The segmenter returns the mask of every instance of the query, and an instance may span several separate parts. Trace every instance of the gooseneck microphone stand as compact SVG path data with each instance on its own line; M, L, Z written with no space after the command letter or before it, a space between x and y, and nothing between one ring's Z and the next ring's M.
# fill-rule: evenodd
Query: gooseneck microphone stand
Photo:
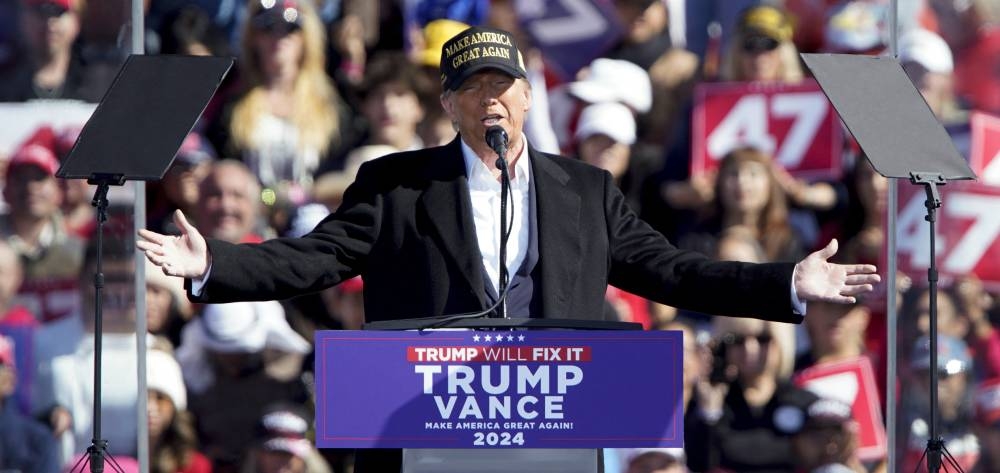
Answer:
M483 310L446 316L429 320L420 329L434 329L449 326L460 320L473 319L482 317L501 318L507 318L506 300L509 290L509 273L506 263L507 242L513 226L512 222L508 223L508 214L507 207L510 191L510 182L508 166L506 157L508 142L508 136L505 130L499 125L495 125L488 128L485 134L486 143L499 155L495 165L501 172L501 200L499 266L498 298L494 304ZM513 214L513 204L511 200L511 221Z
M96 250L96 267L94 279L95 296L94 301L94 379L93 390L94 394L93 407L92 441L86 452L76 463L71 471L75 473L80 472L89 464L91 473L104 473L105 456L116 473L124 473L123 469L107 450L107 441L101 438L101 403L103 307L104 276L103 271L103 229L108 217L108 192L111 185L122 186L125 181L125 176L120 174L95 174L88 180L88 184L97 186L92 204L97 210Z
M947 471L959 472L963 471L957 461L946 448L944 441L937 433L938 418L938 355L937 294L938 272L936 262L936 239L935 235L936 211L941 207L942 201L937 186L947 184L945 178L939 173L913 173L910 178L911 183L924 186L926 194L925 206L927 211L925 218L929 226L930 260L927 279L929 284L929 379L930 384L929 429L927 445L915 470L920 471L920 465L926 457L928 473L939 473L942 465L942 459L947 460L948 466Z
M506 262L507 242L514 222L507 222L507 202L510 191L510 180L506 156L508 141L508 136L505 130L499 125L493 125L487 129L485 137L487 143L498 155L495 165L501 171L501 195L500 220L499 265L498 298L499 304L496 317L507 318L506 301L507 289L509 282L509 272Z

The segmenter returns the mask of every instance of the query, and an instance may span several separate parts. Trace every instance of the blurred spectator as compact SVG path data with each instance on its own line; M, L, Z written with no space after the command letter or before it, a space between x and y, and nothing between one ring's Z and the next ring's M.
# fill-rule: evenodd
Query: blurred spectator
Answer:
M220 119L209 130L209 138L224 157L238 158L245 162L265 187L273 189L280 199L287 199L298 204L312 186L314 173L324 160L339 153L338 146L349 146L353 140L342 135L349 123L340 99L324 69L325 64L323 27L309 1L289 0L278 2L267 0L255 0L247 3L250 19L246 22L242 38L240 78L243 84L243 93L233 99L225 106Z
M197 428L202 450L213 462L215 472L236 472L242 459L246 458L254 437L254 425L267 406L277 402L284 402L302 405L309 398L306 388L300 377L302 357L311 350L310 343L293 331L285 319L285 312L277 301L208 305L201 316L185 326L177 355L190 395L189 408L198 421Z
M865 334L872 313L860 298L854 304L832 304L824 302L810 303L808 311L809 316L805 323L810 342L810 350L796 360L796 372L812 366L849 360L868 355L865 344Z
M11 246L4 240L0 240L0 327L9 326L33 326L37 324L34 315L22 306L15 304L15 298L24 278L24 274L22 262Z
M33 99L74 99L97 103L107 89L107 84L90 83L85 66L74 46L80 33L83 4L82 0L25 0L20 23L25 39L25 50L22 58L14 67L0 75L0 102L21 102Z
M888 5L878 0L841 0L836 4L831 6L826 14L827 18L824 29L824 43L823 50L830 53L851 54L868 54L875 55L881 53L888 41Z
M77 280L83 255L83 242L66 232L59 207L62 197L54 175L60 164L50 149L38 144L29 144L16 151L9 161L3 195L10 206L8 214L0 217L0 237L5 238L19 255L24 265L24 279L19 294L18 303L24 305L43 323L48 323L65 317L78 308Z
M57 445L51 433L45 426L34 419L24 416L14 402L13 395L17 388L18 376L15 366L15 355L13 341L5 336L0 335L0 468L6 471L22 471L36 473L55 473L59 471L59 465L57 457Z
M468 24L448 19L439 19L427 23L420 35L412 35L419 40L413 43L413 56L412 61L419 65L422 74L426 77L431 89L425 97L425 101L422 105L425 117L418 126L418 132L425 146L429 147L443 145L454 139L456 132L439 103L439 98L441 91L439 66L443 44L449 39L470 26Z
M973 421L972 390L969 385L975 386L975 381L972 377L972 359L969 355L967 345L958 338L943 334L938 336L937 352L937 366L932 369L930 365L930 338L924 334L914 343L910 362L909 385L915 389L905 389L902 395L897 438L902 444L899 453L901 471L917 471L923 454L928 446L930 405L930 376L938 376L937 434L944 442L944 447L956 460L962 471L971 471L979 459L981 448L972 426Z
M615 184L621 189L633 210L639 208L637 185L628 180L631 147L636 141L635 119L628 107L618 102L604 102L588 105L581 113L574 140L578 159L609 172ZM605 297L616 313L619 320L642 323L645 328L650 328L649 301L628 292L609 286Z
M868 264L874 264L881 260L885 235L883 220L885 213L887 198L888 180L877 172L865 156L861 155L856 161L851 171L845 176L849 201L845 218L838 230L842 232L845 245L844 260Z
M935 23L935 30L955 51L967 49L975 44L983 30L996 25L997 6L992 0L971 0L965 1L943 0L927 0L927 4L933 12ZM992 26L990 23L991 15L993 22Z
M102 394L101 401L102 435L108 442L108 452L114 456L135 456L137 451L137 341L135 334L134 239L126 237L123 228L116 238L105 238L102 259L104 279L102 313ZM97 265L97 241L90 241L79 277L83 304L80 315L66 319L82 321L84 333L56 333L45 326L36 339L36 350L46 344L57 345L69 350L56 356L50 362L39 356L39 381L36 393L38 404L62 443L61 459L66 462L76 453L85 450L92 440L94 395L93 386L95 315L94 311L95 289L92 284Z
M362 102L362 112L368 123L368 138L366 144L389 145L400 151L418 149L425 147L417 134L417 126L424 118L424 108L425 98L432 88L426 77L420 74L416 66L412 65L402 53L386 53L376 54L369 63L361 90Z
M993 297L986 291L982 282L974 274L958 278L954 284L955 301L958 309L969 322L970 328L966 339L972 350L973 358L979 361L976 367L978 378L983 379L1000 377L1000 333L991 321L988 312L989 308L993 305Z
M766 261L796 261L805 254L802 244L790 225L788 218L788 199L777 182L774 162L770 156L754 148L744 147L728 153L721 161L714 187L711 211L704 217L696 230L681 241L682 245L699 250L706 254L712 254L712 246L722 231L734 227L744 227L753 234L765 251Z
M920 29L906 32L898 40L898 57L901 65L932 111L939 120L946 124L965 119L962 115L956 100L954 80L953 76L954 68L953 55L947 43L935 33Z
M627 197L630 205L634 210L639 208L636 185L627 179L627 174L630 168L631 146L636 142L636 125L634 116L627 106L617 102L604 102L589 105L581 112L575 134L574 142L578 158L582 161L607 171L611 174L613 181Z
M622 470L625 473L687 473L688 470L685 465L685 457L683 449L677 448L645 448L632 450L626 457L626 464Z
M199 56L226 56L230 55L228 40L224 32L215 25L207 12L198 5L192 4L178 9L166 15L159 29L158 33L160 40L160 54L194 55Z
M937 327L940 334L952 337L967 343L977 362L977 372L989 378L994 373L1000 372L1000 336L990 322L984 309L990 302L989 296L985 293L980 282L974 278L964 277L953 287L940 287L937 293ZM928 335L930 330L930 289L922 286L914 286L905 294L902 314L909 330L901 332L901 344L910 344L915 337Z
M708 373L706 368L710 367L711 355L704 344L700 342L693 326L685 321L676 319L653 328L656 330L670 330L682 332L683 341L683 403L686 414L691 403L695 398L695 388L697 384L707 378Z
M290 405L276 405L268 408L260 420L258 427L258 439L239 473L329 473L332 471L312 443L306 436L310 428L310 421L313 416L305 413L303 409Z
M324 302L331 315L338 321L344 330L360 330L364 322L364 306L363 295L364 283L359 275L336 286L323 291L321 295Z
M67 179L59 178L58 182L62 196L62 201L60 207L67 232L84 240L90 239L97 225L96 212L92 202L94 194L96 188L87 183L87 179ZM59 130L54 136L54 150L60 162L65 161L76 142L82 130L82 125L72 125Z
M22 360L18 370L18 385L14 400L21 413L28 414L32 412L32 386L36 372L34 346L34 340L39 324L32 313L22 306L15 304L15 298L23 279L23 267L19 257L7 242L0 238L0 334L8 336L14 341L15 359Z
M867 471L855 456L858 445L857 425L852 420L850 406L839 401L823 398L807 391L802 391L794 399L792 405L787 407L786 419L793 434L791 440L793 457L798 471L809 473L866 473Z
M946 0L931 0L930 3L937 16L941 34L956 55L956 88L965 101L971 104L969 108L1000 113L1000 35L1000 6L993 0L950 1Z
M638 141L654 146L656 155L662 157L662 147L666 145L699 76L699 60L696 54L672 45L668 23L668 11L666 3L661 0L614 0L618 20L625 26L625 33L620 43L607 53L606 57L632 62L648 72L652 88L652 107L642 111L638 118ZM624 87L621 83L615 87Z
M785 11L778 7L767 5L759 5L748 9L741 14L731 44L726 50L720 73L721 79L727 81L751 81L797 83L803 79L804 74L800 64L796 47L792 41L793 27L791 20Z
M689 438L698 440L686 443L689 466L693 471L707 471L719 469L741 472L787 472L793 469L790 440L791 430L780 410L790 402L788 398L802 391L779 377L782 356L769 325L760 320L742 319L720 317L714 319L717 345L717 374L699 385L696 391L699 409L696 421L686 425L692 430Z
M751 230L741 226L736 226L723 231L719 236L715 256L718 260L758 263L766 262L767 258L762 246ZM781 352L781 362L779 370L779 377L786 378L791 375L793 371L797 344L796 330L798 326L791 324L768 322L769 328Z
M580 114L587 105L605 102L616 102L627 106L633 114L642 114L651 110L653 97L649 75L644 69L628 61L603 58L598 58L577 75L581 76L575 81L553 90L550 99L550 117L561 148L565 150L571 150Z
M763 0L684 0L684 21L686 28L686 48L699 56L707 65L713 61L712 56L718 54L721 46L731 44L730 38L739 20L740 14L748 8L760 4ZM789 2L794 0L785 0Z
M146 293L147 330L150 334L163 337L170 342L174 348L180 344L180 334L184 324L192 317L192 307L185 294L182 279L165 275L161 269L147 261L146 266Z
M1000 472L1000 378L993 378L985 381L978 386L975 393L975 417L974 428L982 449L980 460L969 473L993 473Z
M161 350L151 349L147 351L147 386L148 392L147 415L150 454L149 471L153 473L210 473L212 470L210 461L196 449L197 442L193 418L187 410L187 395L180 368L172 354Z
M187 215L197 215L197 210L201 202L199 190L199 186L207 176L216 158L215 152L205 138L193 132L186 136L171 165L159 182L152 182L147 185L147 213L151 228L157 228L159 233L174 234L181 233L173 221L173 211L180 209Z
M201 182L198 189L198 200L199 204L195 210L197 225L207 235L234 243L261 242L264 237L258 229L261 207L261 190L257 180L245 164L231 160L223 160L211 164L206 176Z

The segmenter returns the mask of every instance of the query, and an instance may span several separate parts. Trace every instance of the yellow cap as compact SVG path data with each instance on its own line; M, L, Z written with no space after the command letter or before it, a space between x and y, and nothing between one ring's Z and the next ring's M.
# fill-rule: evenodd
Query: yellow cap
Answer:
M426 66L439 67L440 63L442 48L445 42L467 29L470 26L464 23L448 19L440 19L429 22L424 28L423 33L425 42L424 48L419 55L420 63Z
M766 5L761 5L747 9L741 17L740 26L740 31L744 36L755 33L760 34L781 42L792 40L793 28L790 20L788 16L785 12L775 7Z

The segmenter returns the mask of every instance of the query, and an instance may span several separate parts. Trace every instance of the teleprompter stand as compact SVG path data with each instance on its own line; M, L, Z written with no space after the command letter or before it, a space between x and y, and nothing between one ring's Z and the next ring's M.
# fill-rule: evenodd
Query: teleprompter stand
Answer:
M402 473L508 473L514 471L541 473L596 473L601 470L602 456L598 449L497 449L491 450L406 448L402 452ZM429 327L452 329L456 328L500 331L560 329L585 330L642 330L642 324L612 321L545 318L458 318L445 316L372 322L364 325L364 330L423 330ZM442 319L448 323L441 325Z
M106 456L113 470L122 473L122 468L108 452L107 441L101 438L101 387L103 286L103 226L108 217L108 194L111 186L122 186L128 180L156 180L161 178L169 167L177 151L233 63L233 59L215 57L161 56L132 55L128 58L91 118L86 123L74 147L57 173L58 178L85 179L97 188L92 203L97 210L97 257L94 281L95 295L94 307L95 323L93 434L91 445L73 468L72 472L81 472L88 464L92 473L103 473Z
M856 139L876 171L887 178L906 179L912 184L923 186L926 194L926 219L930 227L930 263L928 271L930 314L930 404L928 442L920 462L927 458L927 472L939 473L943 458L948 461L952 471L962 471L953 456L944 448L944 443L937 433L938 386L937 369L937 288L938 276L935 251L935 232L936 212L942 202L938 188L951 180L975 179L975 174L957 151L948 135L894 58L844 55L802 54L803 58L849 130Z

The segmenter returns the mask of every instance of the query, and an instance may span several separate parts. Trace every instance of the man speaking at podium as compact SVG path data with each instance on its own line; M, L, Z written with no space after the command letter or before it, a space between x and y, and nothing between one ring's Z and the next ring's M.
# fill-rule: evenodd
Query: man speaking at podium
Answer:
M168 275L184 277L192 300L211 303L282 299L324 289L360 274L365 280L365 313L368 321L447 315L483 311L496 305L508 317L604 319L604 296L608 284L667 305L712 314L761 317L784 322L801 322L807 301L851 302L855 296L872 290L879 279L872 265L838 265L827 261L838 249L835 241L798 263L751 264L713 261L697 253L679 250L634 214L607 172L575 160L536 151L524 140L523 123L533 99L521 56L509 32L474 26L453 37L442 47L441 78L444 91L440 102L459 134L445 146L391 155L363 164L337 211L302 238L278 238L258 244L237 245L204 238L179 211L174 217L183 234L171 237L141 229L137 246ZM509 169L509 191L502 190L502 169ZM505 212L501 214L501 194L510 193Z

